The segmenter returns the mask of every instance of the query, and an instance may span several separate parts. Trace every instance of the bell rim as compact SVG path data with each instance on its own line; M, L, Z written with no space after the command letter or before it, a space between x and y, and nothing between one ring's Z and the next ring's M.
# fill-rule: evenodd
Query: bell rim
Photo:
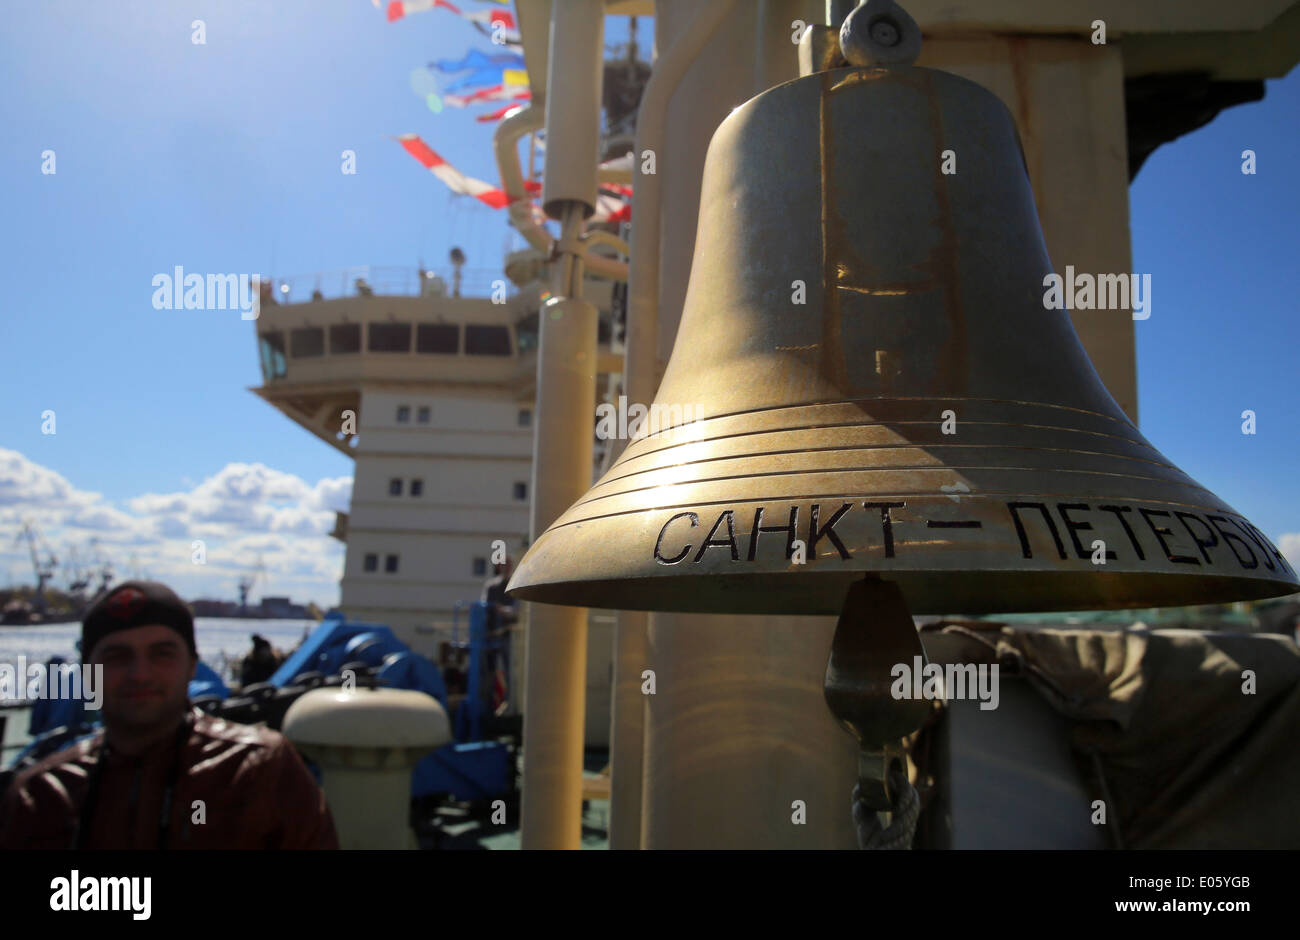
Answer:
M1300 592L1300 582L1281 579L1166 572L1156 579L1141 571L1087 573L1030 569L965 569L961 571L905 570L887 572L801 572L790 576L816 583L817 603L809 603L805 586L782 596L779 573L709 574L709 587L724 590L701 594L699 579L664 576L550 581L508 587L506 593L520 601L593 609L692 614L798 616L836 616L851 584L865 579L895 583L902 591L912 614L919 616L943 615L980 616L1011 614L1172 608L1268 599ZM953 591L927 592L922 585L938 579L985 583L977 592L986 601L952 600ZM929 599L936 593L944 593L945 600Z

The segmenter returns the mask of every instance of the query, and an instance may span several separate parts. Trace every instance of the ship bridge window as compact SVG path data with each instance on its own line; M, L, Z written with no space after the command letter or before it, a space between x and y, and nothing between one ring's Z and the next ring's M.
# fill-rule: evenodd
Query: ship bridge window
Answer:
M535 311L516 322L515 330L519 353L523 354L538 347L539 314Z
M330 325L329 334L330 353L334 355L359 353L361 349L361 333L359 324Z
M459 350L459 326L455 324L418 324L417 329L417 352L435 354L457 354Z
M282 332L276 331L260 334L259 348L262 368L264 379L268 380L285 376L287 371L285 356L284 336Z
M466 325L465 352L469 355L510 356L511 350L509 331L506 326L496 325Z
M290 334L290 345L292 358L303 358L324 356L324 329L318 328L302 328L292 330Z
M368 351L373 352L398 353L409 353L411 348L411 323L380 322L369 324L368 337Z

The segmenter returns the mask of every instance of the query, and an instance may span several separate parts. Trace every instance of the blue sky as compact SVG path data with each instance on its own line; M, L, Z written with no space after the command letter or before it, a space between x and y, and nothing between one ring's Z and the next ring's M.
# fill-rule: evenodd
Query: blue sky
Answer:
M0 466L0 497L12 500L0 536L0 582L31 576L12 543L12 520L45 498L77 502L83 525L67 530L75 540L174 506L228 529L227 560L180 585L183 593L233 596L239 565L263 551L275 573L265 590L333 603L342 549L320 533L345 502L351 463L246 391L260 382L253 328L235 312L154 310L151 277L181 264L187 271L307 274L364 265L442 264L451 245L463 247L473 268L495 266L513 239L502 214L450 194L389 137L414 131L465 173L495 182L490 126L462 109L433 114L409 87L412 67L491 45L469 24L442 10L390 23L366 1L230 0L187 3L49 1L8 5L0 46L0 80L6 88L0 169L6 184L0 242L8 273L0 334L5 351L0 446L23 458ZM1295 388L1297 338L1294 279L1300 199L1300 79L1270 81L1265 102L1233 108L1200 131L1155 152L1130 189L1135 270L1153 276L1153 316L1137 325L1142 430L1167 455L1277 539L1300 531L1300 508L1291 496L1300 420ZM178 540L165 560L143 539L137 543L142 565L159 577L175 568ZM1258 175L1241 175L1240 152L1257 152ZM1240 413L1257 412L1258 435L1242 436ZM40 415L55 410L58 434L42 435ZM57 174L40 174L44 150L56 151ZM339 172L344 149L356 152L356 175ZM193 19L205 21L206 45L190 42Z
M1275 542L1284 534L1300 532L1300 503L1294 497L1300 442L1300 396L1297 384L1300 323L1295 284L1300 246L1300 69L1285 78L1267 82L1264 101L1227 109L1206 126L1155 151L1129 188L1134 271L1152 274L1152 318L1136 323L1140 425L1146 437L1179 466L1261 527ZM1256 152L1256 175L1243 175L1241 153L1248 148ZM1256 435L1242 435L1242 411L1256 411Z

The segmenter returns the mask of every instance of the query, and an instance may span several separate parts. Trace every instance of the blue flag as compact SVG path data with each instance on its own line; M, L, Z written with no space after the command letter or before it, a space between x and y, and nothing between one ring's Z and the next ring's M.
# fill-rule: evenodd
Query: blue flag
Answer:
M525 69L525 61L522 55L515 53L498 53L488 54L476 49L471 49L462 60L440 60L430 63L431 67L441 72L449 73L473 69L480 70L492 67L499 69L511 68Z

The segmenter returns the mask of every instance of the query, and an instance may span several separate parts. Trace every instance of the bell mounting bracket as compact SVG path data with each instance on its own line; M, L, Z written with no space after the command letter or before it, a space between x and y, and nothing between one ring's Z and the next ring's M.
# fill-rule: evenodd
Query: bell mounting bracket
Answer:
M913 65L921 52L922 35L919 27L906 11L892 0L868 0L851 10L841 23L835 22L832 14L829 25L810 25L799 40L799 69L801 77L835 68Z

